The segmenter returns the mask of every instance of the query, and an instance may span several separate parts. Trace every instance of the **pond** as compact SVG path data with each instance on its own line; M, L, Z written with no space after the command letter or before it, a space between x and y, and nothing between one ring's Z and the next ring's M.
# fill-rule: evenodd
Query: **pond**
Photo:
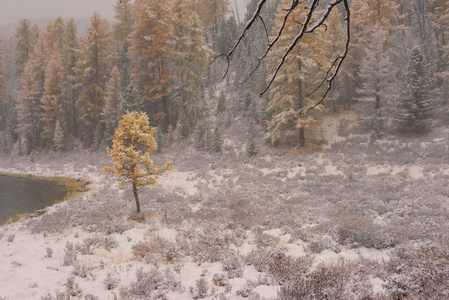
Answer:
M66 178L53 178L47 179L43 177L36 177L16 175L11 176L0 173L0 224L4 222L8 218L16 216L17 214L32 213L36 210L42 209L55 203L61 201L67 196L71 182L77 182Z

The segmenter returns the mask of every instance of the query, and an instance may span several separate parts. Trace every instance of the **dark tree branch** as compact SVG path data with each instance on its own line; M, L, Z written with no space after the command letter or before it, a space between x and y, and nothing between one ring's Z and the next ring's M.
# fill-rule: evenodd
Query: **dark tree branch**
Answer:
M297 21L300 25L299 32L283 54L276 67L274 73L266 87L260 94L262 96L271 86L285 62L288 55L290 55L304 35L312 33L322 25L327 29L325 22L328 18L331 12L338 4L343 3L343 9L345 12L346 34L346 42L344 51L340 56L336 57L327 71L324 78L314 91L307 96L308 97L317 92L327 81L327 87L322 97L311 107L307 108L305 114L322 103L332 88L332 84L340 68L343 61L346 57L348 52L350 37L350 12L348 0L330 0L327 6L323 12L318 18L314 18L320 0L308 0L309 5L303 7L308 10L305 19L302 23ZM282 23L273 40L269 41L265 51L259 58L256 66L244 81L251 77L260 66L262 60L264 60L282 36L288 20L293 10L308 1L291 0L291 4L289 8L285 10ZM230 58L234 53L250 29L254 24L257 18L261 19L264 25L265 31L268 33L265 25L260 14L264 5L266 4L267 0L260 0L253 15L244 28L237 41L228 53L216 56L213 61L221 56L227 58L227 68L224 76L225 78L229 71Z

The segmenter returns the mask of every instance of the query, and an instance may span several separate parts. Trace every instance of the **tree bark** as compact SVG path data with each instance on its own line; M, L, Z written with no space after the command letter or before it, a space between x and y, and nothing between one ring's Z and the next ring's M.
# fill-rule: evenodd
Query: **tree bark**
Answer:
M139 199L138 197L138 193L137 188L135 183L133 183L133 192L136 203L137 214L141 212Z

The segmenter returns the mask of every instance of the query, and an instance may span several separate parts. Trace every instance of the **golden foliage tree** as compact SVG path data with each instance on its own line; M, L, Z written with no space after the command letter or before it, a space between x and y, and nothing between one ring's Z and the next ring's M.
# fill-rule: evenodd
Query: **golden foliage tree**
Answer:
M216 50L216 42L218 34L218 27L221 22L226 16L230 11L230 0L199 0L197 5L198 9L198 13L206 30L208 42L212 41L214 44L213 49Z
M110 60L111 56L110 51L111 48L109 36L109 26L107 20L102 18L98 13L94 13L91 19L91 26L86 30L87 36L81 39L80 57L78 61L76 69L77 73L77 85L81 93L77 101L77 104L80 110L80 120L83 126L82 131L82 137L85 143L89 145L92 143L95 130L100 120L100 115L104 106L105 88L110 75Z
M158 148L154 138L156 132L156 128L150 127L148 117L145 113L131 112L127 111L119 122L119 126L115 132L115 138L113 141L112 149L107 149L108 157L111 158L113 166L106 167L103 171L107 174L115 174L122 181L121 188L128 184L132 185L136 205L137 213L140 213L141 209L138 195L139 189L145 186L155 184L159 175L172 169L172 163L166 159L164 166L158 166L153 164L150 155Z
M316 127L316 115L323 107L317 104L321 97L316 89L324 79L327 71L330 67L332 60L331 56L342 50L345 46L339 41L330 39L339 37L330 36L327 31L336 34L343 31L337 12L332 12L326 23L326 27L318 28L315 36L305 36L298 45L285 60L285 64L279 69L271 87L270 98L266 111L272 114L272 118L268 122L268 131L265 138L274 142L278 141L286 130L293 127L297 128L299 132L299 147L305 146L305 127ZM297 26L306 16L305 4L301 4L292 12L293 16L286 21L283 33L268 59L274 70L278 62L292 42L297 33ZM289 6L289 0L283 0L278 8L278 13L275 21L276 25L274 29L275 35L279 30L280 26L284 26L284 12Z
M45 33L42 33L39 37L34 47L33 52L26 64L23 72L23 76L18 94L18 110L19 132L28 140L27 152L31 151L31 148L38 145L40 141L40 136L42 129L42 119L41 121L42 112L41 99L43 95L44 91L45 72L47 61L47 50L45 46Z
M3 41L0 35L0 126L2 123L2 116L6 109L6 80L4 69L4 54Z
M120 89L120 84L119 73L118 69L115 65L111 73L111 77L106 87L106 91L105 104L102 113L102 120L106 126L106 138L109 142L112 140L117 123L120 116L121 106L123 100L122 95Z
M180 86L181 98L181 109L185 110L187 113L191 113L199 109L199 105L201 97L202 80L210 58L213 52L207 45L202 34L202 24L196 12L193 12L188 23L185 34L184 41L184 48L182 53L180 53L181 59L180 74L179 79L181 82Z
M56 123L58 120L61 124L65 124L65 120L63 112L63 105L66 101L66 94L65 90L66 86L66 75L59 51L55 48L46 69L46 73L44 85L44 93L42 99L42 107L43 137L46 141L50 141L53 139Z
M169 66L175 59L173 25L171 9L171 1L145 0L136 0L133 7L135 22L131 36L132 44L130 48L131 57L134 63L134 67L132 71L132 78L135 85L141 95L146 107L146 111L155 119L158 124L162 123L165 128L168 128L169 108L169 96L173 88L175 77L170 70Z

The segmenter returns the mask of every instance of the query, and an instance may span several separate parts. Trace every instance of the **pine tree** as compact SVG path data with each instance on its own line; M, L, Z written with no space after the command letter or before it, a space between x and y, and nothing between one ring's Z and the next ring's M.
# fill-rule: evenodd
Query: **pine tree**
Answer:
M246 152L248 156L253 156L257 154L257 148L255 140L255 129L254 124L252 120L250 120L249 123L247 135Z
M219 97L216 110L216 115L219 115L225 112L226 108L226 98L224 94L224 91L222 90Z
M62 60L65 67L67 78L67 85L66 89L67 93L67 106L65 110L65 117L68 129L68 130L72 135L77 136L78 134L78 110L76 104L77 96L77 89L73 86L75 86L76 75L75 70L79 57L79 43L76 25L73 18L72 18L66 23L64 48L62 51Z
M108 142L112 141L115 129L118 123L118 121L121 115L122 99L122 95L120 91L120 81L118 68L115 65L111 73L111 77L106 87L106 91L105 104L101 116L102 116L102 120L105 124L105 137Z
M58 17L54 22L50 22L47 26L46 31L47 36L46 43L47 41L47 46L46 46L49 51L52 51L56 49L60 52L65 48L65 35L66 25L62 17Z
M259 124L259 115L256 101L253 97L252 100L248 108L247 115L250 119L252 119L255 123Z
M170 94L173 88L175 77L171 72L169 66L175 59L175 53L173 48L174 38L172 22L172 18L170 2L154 0L135 0L133 8L133 13L135 21L131 35L132 44L130 48L130 53L134 66L132 72L132 78L135 86L141 95L145 105L145 110L150 116L152 121L158 124L161 122L165 131L168 127L171 118L169 110L170 104Z
M154 137L157 128L150 128L148 117L145 113L131 112L127 112L119 122L119 126L116 131L115 135L116 137L113 141L112 149L107 149L108 157L112 158L113 167L106 167L103 171L108 174L115 174L122 182L122 187L129 183L132 185L134 198L135 198L137 213L141 212L140 204L138 195L139 189L147 185L155 184L158 176L172 169L172 163L166 159L165 166L158 166L154 165L149 156L155 151L157 147Z
M16 104L12 98L7 101L5 105L4 118L4 125L2 139L2 149L5 153L9 153L12 149L15 142L17 141L18 137L17 133L18 127L17 115Z
M121 114L125 114L123 113L127 111L134 111L141 112L143 109L143 102L141 96L139 92L134 86L132 82L125 90L123 94L123 99L121 107Z
M413 49L407 66L402 78L402 90L400 91L399 106L397 117L397 123L400 128L415 130L423 130L428 129L431 123L433 115L433 105L432 105L435 82L434 74L431 66L420 47L416 46Z
M159 154L163 152L164 144L164 137L161 129L159 125L156 130L155 136L155 140L157 147L155 152Z
M374 117L372 124L372 128L370 136L370 139L372 142L383 137L384 121L383 115L379 109Z
M46 52L45 42L46 42L44 33L39 36L34 48L32 55L26 64L18 93L18 107L17 105L19 126L18 130L27 142L27 154L40 144L42 129L42 109L41 100L44 93L45 74L46 64L48 56Z
M18 74L22 74L23 71L28 60L33 52L34 46L37 39L38 32L36 32L36 27L32 27L28 19L22 19L16 31L15 37L17 41L15 46L16 54L16 60L15 62L16 66L16 70Z
M196 148L200 149L204 149L206 146L205 142L206 128L206 124L203 122L205 121L199 121L194 131L194 144Z
M43 135L44 140L48 142L52 141L57 120L61 123L65 122L65 118L62 105L66 102L66 94L65 90L66 86L66 76L64 67L62 63L60 54L58 49L56 48L53 53L47 66L45 71L46 73L44 85L44 91L42 99L42 112L41 116Z
M321 100L319 91L312 93L323 79L332 61L327 61L325 53L321 47L327 35L325 29L316 31L315 37L305 36L293 51L285 58L285 63L279 71L271 87L270 95L271 99L267 106L267 112L273 115L267 124L268 131L264 137L272 143L279 140L287 129L294 127L298 128L298 143L300 147L305 146L305 127L312 128L317 127L316 116L323 109L323 105L318 105L316 101ZM291 17L287 20L281 36L269 60L271 67L276 68L284 53L298 33L298 23L294 20L303 20L306 16L305 4L300 4L293 12ZM279 6L276 21L276 26L273 31L276 35L283 22L284 9L289 7L291 1L283 0ZM336 19L329 18L328 22ZM327 22L326 26L331 27ZM313 106L314 110L309 111Z
M132 31L134 20L132 13L132 4L131 0L122 0L117 2L114 8L116 13L115 18L117 22L116 25L116 32L115 32L118 57L118 67L120 72L121 78L121 86L122 90L129 86L131 81L130 77L131 67L131 61L128 54L129 46L129 38Z
M186 31L186 35L183 39L185 40L183 52L181 54L180 78L181 83L180 87L181 99L181 108L188 114L197 114L201 107L201 97L203 86L202 81L212 52L204 41L201 28L202 26L198 15L194 12L190 18Z
M219 26L222 20L224 20L226 16L230 11L229 7L230 5L229 0L199 0L197 5L198 9L198 13L204 26L206 30L206 35L208 42L212 42L213 46L213 50L218 50L217 43Z
M223 143L223 141L220 129L218 124L217 124L214 130L212 143L212 147L211 147L213 152L221 152Z
M6 88L6 81L4 65L5 56L4 55L4 45L2 39L0 35L0 129L1 131L4 127L4 121L6 113L6 104L7 100L6 95L7 95Z
M80 59L78 61L76 69L77 75L77 85L81 93L77 101L77 104L80 110L80 120L83 126L81 133L81 137L87 145L91 145L93 139L93 135L101 118L100 116L104 105L105 91L106 84L110 76L109 71L111 57L110 52L109 26L106 20L102 18L98 13L94 13L91 18L91 26L86 30L87 36L81 39Z
M65 132L64 131L63 126L59 120L57 120L55 126L53 140L53 146L55 149L55 150L59 152L65 149L67 145Z
M392 85L392 67L393 65L390 59L389 53L386 49L387 36L387 32L383 30L381 24L377 23L372 29L371 37L371 41L365 50L365 54L360 65L359 75L362 80L362 87L356 91L361 95L358 100L367 101L371 101L375 103L375 108L378 109L381 107L381 102L385 102L391 94L393 92L389 89Z

